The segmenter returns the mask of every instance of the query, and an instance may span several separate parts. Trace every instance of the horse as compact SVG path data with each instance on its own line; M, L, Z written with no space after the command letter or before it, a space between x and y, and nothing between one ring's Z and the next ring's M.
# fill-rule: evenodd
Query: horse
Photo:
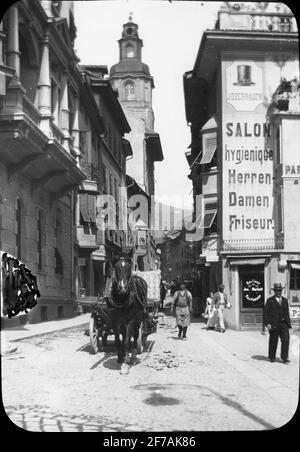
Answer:
M115 336L115 343L117 347L118 358L117 361L122 364L121 369L121 373L128 373L130 364L136 362L137 348L137 342L139 334L139 328L145 313L145 307L147 296L147 284L144 279L136 275L132 275L132 266L130 261L120 258L114 267L115 273L112 283L110 300L112 324ZM133 343L131 348L131 340L133 337ZM131 350L131 359L128 357ZM121 334L122 340L119 339Z

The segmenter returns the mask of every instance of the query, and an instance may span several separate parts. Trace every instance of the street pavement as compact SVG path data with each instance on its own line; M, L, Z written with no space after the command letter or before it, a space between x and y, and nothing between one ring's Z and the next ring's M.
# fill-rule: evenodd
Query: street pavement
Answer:
M298 404L299 378L299 334L291 334L290 354L291 364L285 365L278 360L271 364L267 359L268 336L258 331L243 331L227 330L225 334L206 330L200 319L195 319L189 328L187 342L177 339L174 317L166 312L166 316L160 316L158 332L148 337L148 350L139 356L138 364L131 367L129 375L121 375L111 336L108 345L96 355L89 354L89 338L84 334L90 315L78 316L74 325L60 323L61 329L46 332L44 327L43 335L32 335L21 340L15 338L18 348L17 352L2 357L2 380L3 402L7 414L13 423L28 431L125 432L188 431L270 430L286 424L293 416Z

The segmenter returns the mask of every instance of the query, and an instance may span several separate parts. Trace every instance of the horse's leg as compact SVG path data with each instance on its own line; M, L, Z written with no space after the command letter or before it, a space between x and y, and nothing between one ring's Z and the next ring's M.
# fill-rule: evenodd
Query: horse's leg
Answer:
M138 323L134 325L133 338L132 354L131 357L131 363L134 364L136 363L137 349L137 344L139 333L139 323Z
M118 363L122 363L123 361L122 346L119 335L120 334L118 326L114 326L115 342L115 343L117 350L117 354L118 356L117 361Z
M127 325L125 331L124 344L125 354L124 361L122 365L121 372L122 374L126 374L129 372L130 364L129 352L131 343L132 329L132 321L130 321Z

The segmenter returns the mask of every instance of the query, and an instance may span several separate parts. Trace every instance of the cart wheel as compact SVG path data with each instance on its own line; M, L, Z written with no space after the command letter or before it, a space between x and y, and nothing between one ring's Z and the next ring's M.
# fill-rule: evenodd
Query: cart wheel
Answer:
M139 330L139 334L137 342L137 352L138 354L142 354L143 352L144 345L143 340L142 330L140 326Z
M90 347L90 351L92 354L96 354L98 352L99 348L99 334L94 317L91 317L89 327Z

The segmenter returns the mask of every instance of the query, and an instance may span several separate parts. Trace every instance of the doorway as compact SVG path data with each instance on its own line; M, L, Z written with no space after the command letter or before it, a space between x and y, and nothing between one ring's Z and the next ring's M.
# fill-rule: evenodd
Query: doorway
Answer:
M263 315L265 292L264 279L264 265L244 265L239 267L239 286L240 320L242 329L262 329Z

